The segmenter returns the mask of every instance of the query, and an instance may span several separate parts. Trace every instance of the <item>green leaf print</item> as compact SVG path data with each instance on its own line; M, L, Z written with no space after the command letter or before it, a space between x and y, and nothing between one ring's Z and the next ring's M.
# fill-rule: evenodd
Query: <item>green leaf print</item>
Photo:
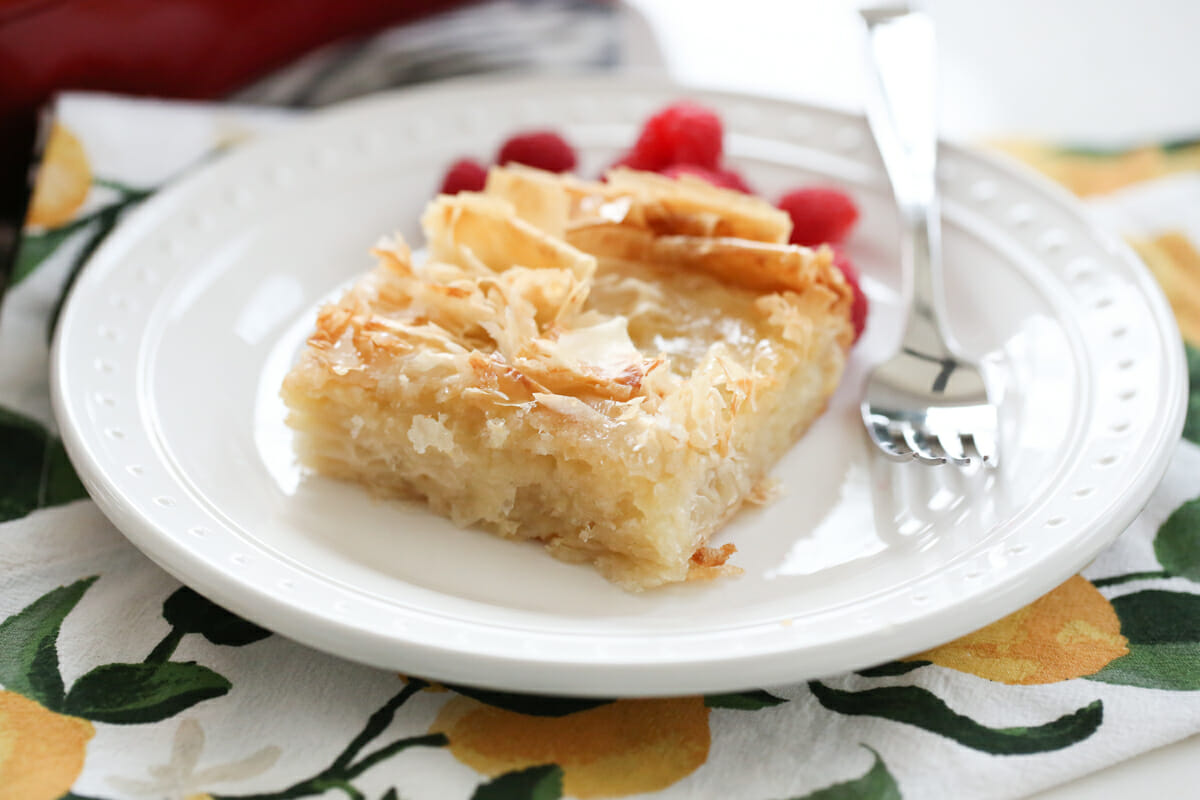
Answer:
M162 615L174 628L185 633L198 633L213 644L228 646L243 646L270 636L271 632L252 623L213 603L185 586L174 592L163 604Z
M226 694L232 685L224 677L209 669L193 662L167 662L160 663L126 664L116 663L99 666L78 679L67 694L63 709L66 713L95 721L117 724L132 724L157 721L168 718L202 701Z
M557 800L562 797L562 785L563 773L561 768L554 764L546 764L504 774L485 784L479 786L473 794L471 800Z
M73 235L99 220L101 230L93 232L84 248L85 252L76 258L72 271L77 270L113 226L116 219L123 210L146 199L154 190L134 187L115 181L98 177L93 179L93 185L102 186L116 191L120 196L116 202L80 217L60 227L44 231L23 233L10 284L15 285L27 277L69 240Z
M897 661L889 662L873 667L857 671L858 675L865 677L885 677L901 675L931 664L932 662L920 660L912 661Z
M37 233L24 233L21 237L21 242L14 266L10 285L15 286L33 272L74 234L95 221L94 214L73 221L61 227Z
M157 191L157 187L146 188L133 186L118 180L96 176L92 180L93 185L113 190L119 194L122 202L137 201L144 199Z
M60 291L59 296L51 312L46 331L46 341L51 342L59 318L71 289L88 260L115 227L122 213L131 201L122 202L106 207L97 212L98 225L90 231L84 245L74 257Z
M1189 397L1183 433L1183 438L1200 445L1200 349L1185 344L1189 377Z
M86 493L67 457L59 439L34 420L6 409L0 408L0 522L19 518L38 508L61 504L85 497Z
M1116 598L1111 602L1121 622L1121 630L1128 640L1129 653L1111 662L1087 679L1106 683L1165 690L1182 691L1200 691L1200 596L1185 593L1156 590L1145 590ZM1163 528L1177 517L1178 510ZM1160 550L1160 542L1156 539L1156 551ZM1159 539L1164 534L1160 528Z
M1173 153L1189 149L1200 146L1200 137L1185 137L1164 142L1161 146L1162 150L1167 153Z
M446 685L449 689L485 704L511 711L536 716L559 717L613 703L612 699L595 699L540 696L519 694L454 685Z
M836 690L814 681L808 684L818 701L827 709L843 714L873 716L908 724L948 738L966 747L997 755L1015 755L1045 752L1061 749L1087 739L1096 731L1103 719L1102 703L1098 700L1082 708L1043 725L1030 727L990 728L951 710L939 697L924 689L912 686L880 688L857 692Z
M787 702L784 698L777 697L763 690L752 690L748 691L717 695L709 695L705 697L705 705L710 708L719 708L741 710L757 710L778 705Z
M1176 642L1159 644L1130 644L1130 653L1109 663L1098 672L1086 677L1091 680L1107 683L1153 689L1180 691L1200 691L1200 644L1192 642Z
M1173 575L1184 577L1190 580L1200 582L1200 497L1183 504L1171 514L1158 530L1154 542L1154 548L1157 559L1166 570Z
M1106 147L1077 144L1065 144L1054 148L1060 155L1100 159L1110 159L1119 157L1129 152L1127 148L1121 147Z
M63 621L97 577L93 576L48 592L21 611L0 623L0 683L7 689L35 700L50 710L59 711L63 708L64 686L60 673L56 642Z
M1156 644L1168 642L1200 642L1200 596L1184 593L1159 590L1146 590L1115 598L1111 603L1121 622L1121 631L1131 644Z
M874 762L869 771L859 778L830 786L793 800L901 800L901 795L896 782L877 753L868 747L874 757Z
M88 497L87 492L70 461L60 441L55 436L47 449L43 465L42 491L40 499L43 506L49 507Z
M363 794L354 785L354 781L365 772L409 749L420 747L445 747L449 742L444 734L429 734L400 739L379 747L363 756L364 749L391 726L397 711L414 695L429 685L420 679L409 679L403 689L372 714L362 730L346 746L331 764L312 776L281 790L247 795L215 795L215 800L286 800L314 795L325 795L333 788L352 798L364 798ZM394 796L394 788L384 795L384 800Z

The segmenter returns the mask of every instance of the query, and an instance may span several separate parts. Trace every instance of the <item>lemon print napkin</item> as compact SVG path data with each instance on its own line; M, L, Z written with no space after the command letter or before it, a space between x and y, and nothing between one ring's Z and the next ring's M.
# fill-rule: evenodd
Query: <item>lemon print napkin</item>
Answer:
M0 800L363 797L372 800L550 800L561 797L734 798L738 799L1020 797L1200 731L1200 349L1200 143L1176 143L1117 152L1090 152L1019 143L1004 146L1086 198L1098 222L1128 237L1166 291L1186 340L1193 387L1187 425L1164 482L1129 530L1090 566L1031 605L973 634L898 662L828 679L729 694L662 699L571 700L482 691L359 666L300 646L229 613L172 579L134 549L88 501L56 435L47 390L48 334L71 278L110 231L164 183L221 150L292 123L293 114L231 106L171 103L72 93L59 98L45 145L19 256L0 316Z

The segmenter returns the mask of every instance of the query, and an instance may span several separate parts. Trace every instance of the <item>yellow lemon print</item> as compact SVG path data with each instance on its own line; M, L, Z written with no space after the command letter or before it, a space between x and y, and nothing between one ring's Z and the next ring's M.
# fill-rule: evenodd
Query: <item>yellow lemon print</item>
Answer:
M451 753L461 762L488 776L553 762L564 770L564 795L580 798L618 797L664 789L694 771L706 761L710 747L709 712L702 697L621 701L559 717L530 716L486 705L465 697L455 697L444 705L429 732L446 734Z
M1120 621L1111 605L1090 582L1079 576L1075 576L1028 606L980 630L937 648L912 656L909 660L923 660L1002 683L1026 685L1051 683L1093 674L1113 660L1128 653L1126 638L1120 634Z
M45 149L27 214L27 224L49 228L59 227L69 221L88 195L92 180L91 170L84 149L78 138L65 127L56 123L53 127Z
M12 692L0 691L0 800L55 800L66 793L78 777L83 767L87 743L95 733L91 721L63 715L50 711L34 701Z
M1142 238L1132 238L1130 242L1145 262L1161 286L1171 305L1184 338L1194 346L1200 347L1200 252L1184 232L1168 231L1157 236Z
M1093 196L1109 193L1127 186L1167 174L1176 168L1161 148L1148 146L1121 152L1093 154L1068 151L1024 141L994 141L991 145L1026 163L1080 196Z

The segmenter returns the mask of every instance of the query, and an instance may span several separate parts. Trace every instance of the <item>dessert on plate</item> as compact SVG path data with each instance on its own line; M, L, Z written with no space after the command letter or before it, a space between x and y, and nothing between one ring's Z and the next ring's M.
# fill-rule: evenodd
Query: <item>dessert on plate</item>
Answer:
M354 481L379 494L418 498L459 525L480 525L506 538L537 540L560 559L591 563L606 577L631 591L727 573L732 546L708 548L709 539L747 500L761 499L766 472L821 413L838 382L854 332L850 318L852 292L827 249L789 245L790 219L767 202L684 175L677 179L625 169L612 170L604 182L592 182L518 166L491 169L484 191L439 196L422 216L428 255L419 263L398 236L375 247L379 265L319 313L315 330L282 388L301 464L323 475Z

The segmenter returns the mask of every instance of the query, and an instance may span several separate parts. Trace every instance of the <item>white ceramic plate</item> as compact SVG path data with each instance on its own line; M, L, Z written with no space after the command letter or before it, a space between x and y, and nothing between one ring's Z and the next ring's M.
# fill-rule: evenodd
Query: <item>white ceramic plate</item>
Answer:
M59 327L53 366L55 408L68 450L96 502L126 535L164 568L216 601L295 640L356 660L448 681L508 689L587 695L654 695L726 690L785 683L902 657L968 632L1022 606L1081 568L1132 520L1160 478L1182 425L1185 378L1179 336L1161 293L1128 250L1095 230L1067 196L1009 166L956 147L943 147L948 289L954 329L983 361L1002 396L1002 470L982 474L882 462L867 448L856 411L863 375L897 337L897 227L881 166L861 118L809 106L608 78L458 84L377 97L310 118L288 133L241 149L163 192L121 225L79 278ZM393 228L420 242L415 221L451 159L468 153L488 158L507 133L535 126L557 127L583 151L582 173L594 174L630 142L646 114L685 93L716 107L727 121L729 157L768 198L811 180L847 186L861 205L863 221L849 245L873 304L869 325L828 412L775 469L786 495L768 508L741 513L715 540L736 543L743 577L632 595L607 583L589 568L556 562L539 548L457 528L418 507L372 500L357 488L298 473L276 388L308 329L316 302L372 264L366 248Z

